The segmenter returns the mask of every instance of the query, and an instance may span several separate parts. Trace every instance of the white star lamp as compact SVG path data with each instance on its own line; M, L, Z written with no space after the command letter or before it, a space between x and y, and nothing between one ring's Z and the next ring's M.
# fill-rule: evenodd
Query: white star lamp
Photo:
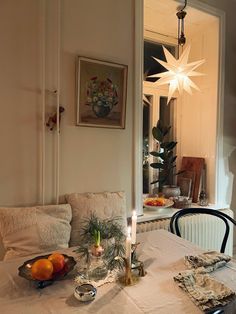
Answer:
M168 104L175 91L178 90L180 95L184 89L187 92L192 95L192 88L200 91L199 87L189 78L192 77L205 75L201 73L194 71L194 70L205 62L205 59L189 63L188 62L189 55L190 51L190 44L184 50L178 60L163 46L164 53L166 58L166 62L165 62L154 57L153 58L169 71L148 76L148 77L161 78L157 82L153 83L157 86L169 84L168 98L167 103Z

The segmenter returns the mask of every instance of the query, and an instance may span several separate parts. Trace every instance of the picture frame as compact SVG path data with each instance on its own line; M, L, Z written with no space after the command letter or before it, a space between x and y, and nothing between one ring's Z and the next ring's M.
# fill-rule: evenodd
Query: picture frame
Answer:
M78 56L76 74L77 72L77 115L76 124L79 126L95 127L125 129L126 104L127 90L127 78L128 66L126 65L99 60L86 57Z

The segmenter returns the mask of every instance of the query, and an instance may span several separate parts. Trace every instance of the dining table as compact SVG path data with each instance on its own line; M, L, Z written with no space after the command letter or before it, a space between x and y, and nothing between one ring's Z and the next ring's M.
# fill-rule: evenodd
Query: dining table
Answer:
M188 268L183 260L186 255L203 253L203 250L188 241L177 236L165 230L153 230L153 231L137 234L137 242L141 243L137 246L137 255L139 260L143 262L146 275L139 280L135 285L125 286L118 282L107 283L97 288L97 294L95 299L90 302L81 302L74 297L74 290L77 284L74 279L77 271L77 267L62 280L56 281L51 285L43 289L36 289L32 282L25 279L18 275L18 267L28 258L18 258L13 260L0 262L0 314L49 314L86 313L117 314L133 313L168 314L199 314L203 312L194 304L185 291L184 292L172 278ZM236 261L232 260L223 267L218 269L209 275L221 282L236 292ZM236 302L232 301L225 308L225 313L233 314L236 313ZM77 255L74 251L75 248L69 248L62 251L62 252L73 256L80 262Z

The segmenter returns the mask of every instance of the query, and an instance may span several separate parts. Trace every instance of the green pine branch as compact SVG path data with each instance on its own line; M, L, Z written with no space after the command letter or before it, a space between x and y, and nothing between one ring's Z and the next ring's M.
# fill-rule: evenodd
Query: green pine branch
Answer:
M122 259L114 259L118 256L122 257L125 255L125 251L124 246L125 236L122 229L121 222L121 218L117 217L110 219L105 219L101 220L93 213L90 217L84 220L82 229L80 233L80 241L81 245L74 251L79 253L89 261L89 250L90 246L94 244L99 246L101 241L104 240L114 239L113 243L109 245L106 249L103 257L104 261L109 269L119 268L123 267L122 263Z

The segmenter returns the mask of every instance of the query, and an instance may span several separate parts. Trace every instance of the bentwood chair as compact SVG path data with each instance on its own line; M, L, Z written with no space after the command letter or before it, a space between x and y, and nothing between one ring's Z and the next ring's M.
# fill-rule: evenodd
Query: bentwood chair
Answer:
M207 312L205 313L208 314L221 314L225 313L223 308L217 308L219 309L214 309Z
M222 253L226 252L225 251L225 249L229 235L230 228L229 226L229 222L232 222L236 226L236 222L233 218L226 214L218 210L211 209L207 208L186 208L178 211L171 217L170 224L170 231L175 234L181 237L181 235L178 220L182 217L187 215L200 214L206 214L214 216L224 221L225 225L225 232L222 243L220 251Z

